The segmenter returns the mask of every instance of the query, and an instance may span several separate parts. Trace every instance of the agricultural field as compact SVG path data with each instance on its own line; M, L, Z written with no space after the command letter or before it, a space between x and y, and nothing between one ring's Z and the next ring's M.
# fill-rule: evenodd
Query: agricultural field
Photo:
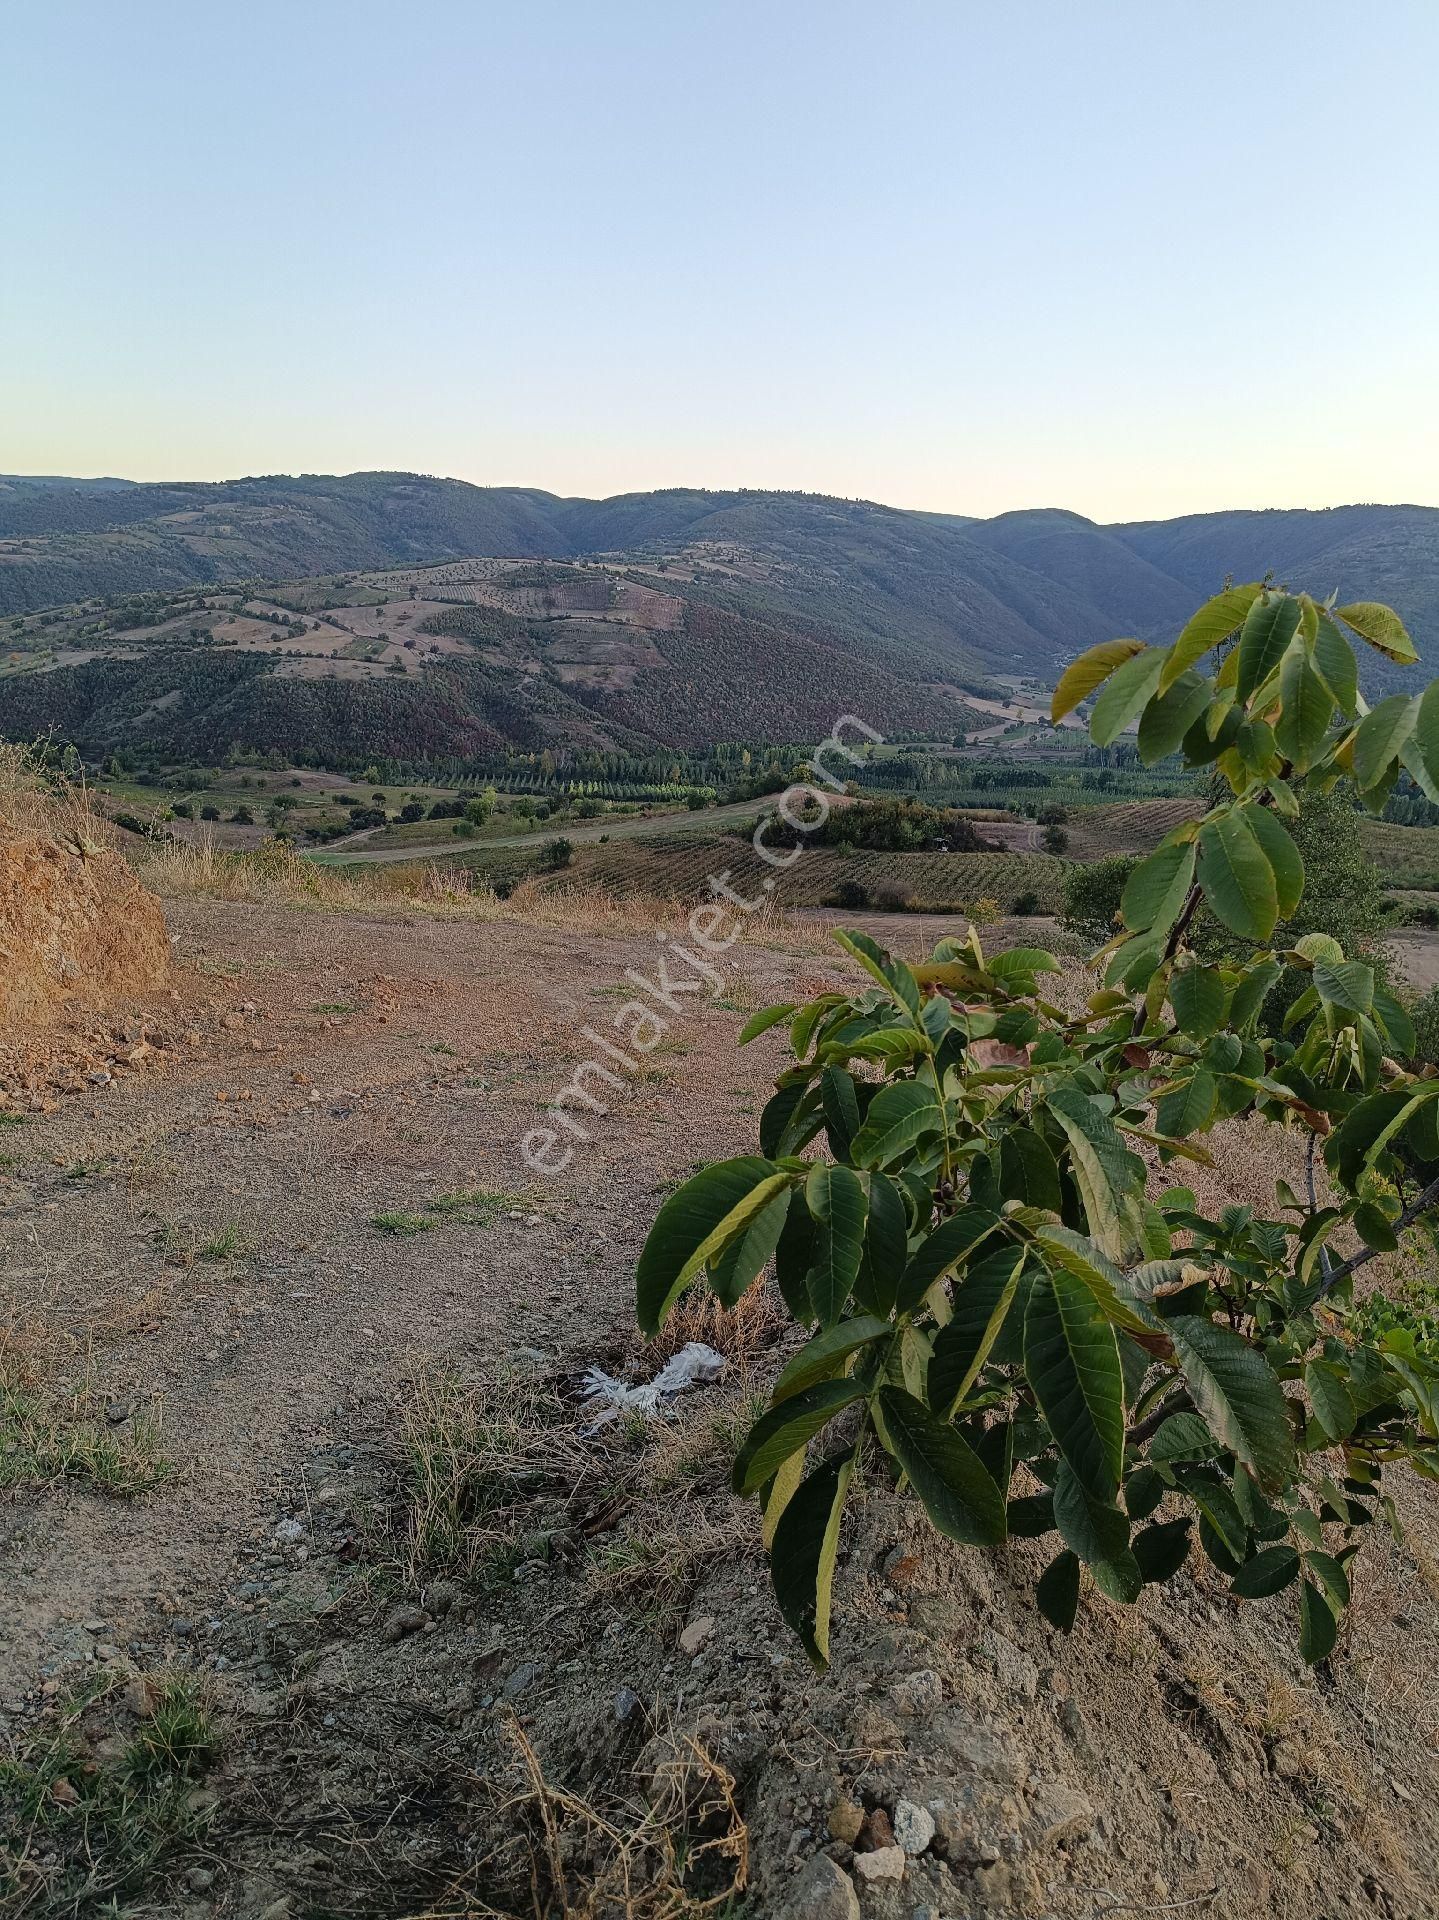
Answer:
M1408 827L1366 818L1361 821L1361 838L1366 850L1374 861L1383 884L1390 888L1429 890L1439 888L1439 828Z
M1148 853L1169 830L1186 820L1198 818L1206 810L1203 797L1191 794L1165 798L1118 801L1112 804L1071 809L1066 825L1069 857L1083 862L1112 856Z
M844 852L832 847L806 847L784 872L765 865L742 837L672 833L619 842L574 845L570 862L555 881L595 884L619 898L697 899L714 875L748 899L767 893L783 908L837 907L852 910L961 912L974 908L1007 913L1053 914L1062 906L1064 861L1042 853L930 853ZM545 868L548 837L536 851L508 848L462 855L457 861L492 883L510 883Z

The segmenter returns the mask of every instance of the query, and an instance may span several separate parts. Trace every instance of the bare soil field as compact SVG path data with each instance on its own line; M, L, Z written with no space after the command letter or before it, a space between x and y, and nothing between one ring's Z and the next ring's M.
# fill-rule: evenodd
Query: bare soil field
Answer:
M1375 1541L1355 1567L1356 1600L1338 1653L1317 1675L1302 1668L1284 1603L1240 1604L1207 1564L1124 1609L1089 1592L1069 1641L1043 1623L1030 1594L1041 1542L985 1554L948 1546L874 1474L863 1489L837 1574L833 1671L815 1676L778 1621L750 1509L727 1489L734 1437L789 1350L762 1295L736 1316L691 1309L674 1335L646 1350L631 1332L633 1261L661 1196L703 1159L749 1149L779 1051L772 1037L734 1050L749 1011L839 981L840 961L776 947L737 947L718 995L692 994L641 1079L598 1091L611 1106L558 1177L536 1176L518 1147L626 996L657 975L654 931L599 937L505 919L471 924L193 899L168 902L178 998L114 1009L117 1030L165 1024L166 1054L26 1096L37 1112L0 1135L3 1361L49 1420L89 1423L114 1442L128 1488L74 1470L11 1479L3 1515L0 1726L10 1758L32 1756L66 1713L75 1758L51 1772L24 1830L0 1842L5 1912L289 1920L336 1915L802 1920L1154 1914L1407 1917L1439 1913L1439 1583L1433 1489L1396 1485L1407 1542ZM97 1823L76 1866L62 1844L67 1796L154 1716L158 1674L197 1688L217 1729L164 1837L137 1867ZM625 1417L595 1431L577 1384L592 1363L643 1380L689 1336L726 1356L721 1380L678 1398L672 1421ZM1284 1141L1236 1132L1193 1182L1253 1202L1290 1159ZM889 1879L860 1865L897 1824L916 1844ZM905 916L905 948L934 930Z

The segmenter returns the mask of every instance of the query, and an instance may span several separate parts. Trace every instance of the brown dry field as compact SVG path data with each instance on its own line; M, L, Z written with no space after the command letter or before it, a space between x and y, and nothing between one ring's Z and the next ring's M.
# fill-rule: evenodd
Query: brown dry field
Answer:
M1410 1542L1368 1550L1341 1656L1318 1678L1300 1667L1282 1610L1238 1605L1205 1566L1127 1610L1089 1595L1068 1643L1033 1612L1034 1544L987 1556L948 1547L873 1489L860 1497L837 1588L835 1672L810 1675L776 1620L752 1524L724 1489L724 1457L746 1394L763 1390L780 1357L731 1344L733 1380L663 1437L612 1437L585 1559L524 1565L513 1588L445 1602L419 1587L421 1630L394 1630L405 1588L365 1574L364 1463L387 1460L425 1355L493 1385L537 1376L576 1459L574 1380L586 1363L644 1362L631 1328L633 1261L662 1194L703 1159L747 1150L780 1053L773 1036L737 1053L737 1030L754 1006L819 991L845 977L837 959L775 947L735 948L720 1000L694 996L642 1082L629 1086L559 1178L532 1174L517 1146L621 1002L627 968L654 975L653 931L601 937L503 919L453 923L399 913L361 917L198 898L166 903L178 962L173 999L115 1012L117 1026L159 1020L176 1045L166 1067L122 1070L0 1141L0 1314L12 1362L127 1414L156 1411L173 1475L139 1500L108 1499L74 1484L10 1496L1 1511L0 1724L14 1741L56 1691L105 1662L194 1665L228 1730L217 1829L192 1860L219 1877L202 1898L162 1876L137 1915L532 1914L456 1810L454 1780L508 1781L515 1712L547 1768L592 1791L651 1754L615 1725L624 1687L646 1702L648 1728L690 1727L745 1786L754 1920L783 1920L835 1796L950 1795L999 1840L980 1866L914 1861L903 1886L865 1891L865 1920L908 1920L912 1912L1054 1916L1180 1912L1293 1919L1432 1915L1439 1853L1439 1554L1432 1489L1397 1487ZM1290 1141L1243 1127L1214 1140L1215 1170L1173 1169L1203 1196L1271 1204L1270 1179L1299 1169ZM451 1222L404 1239L377 1232L372 1216L478 1186L505 1196L488 1225ZM909 952L961 923L902 916L887 927ZM680 1658L676 1635L699 1615L714 1622L711 1652ZM921 1719L900 1691L928 1674L944 1704ZM689 1914L685 1907L585 1905L565 1914ZM903 1591L881 1574L897 1543L911 1557ZM397 1821L433 1851L388 1854Z

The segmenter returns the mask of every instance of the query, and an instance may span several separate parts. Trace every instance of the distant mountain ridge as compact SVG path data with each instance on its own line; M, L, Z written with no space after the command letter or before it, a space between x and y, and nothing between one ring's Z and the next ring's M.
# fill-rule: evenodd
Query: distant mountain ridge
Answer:
M277 580L484 556L570 560L599 556L660 565L678 555L700 562L690 599L837 647L891 674L973 687L995 672L1047 674L1081 646L1121 633L1164 636L1227 577L1254 578L1268 573L1321 594L1387 599L1407 621L1421 649L1439 634L1439 509L1405 505L1219 512L1105 527L1064 509L1032 509L979 520L800 493L673 488L593 500L409 474L363 473L341 476L263 476L219 483L155 483L0 475L0 616L99 597L238 580Z

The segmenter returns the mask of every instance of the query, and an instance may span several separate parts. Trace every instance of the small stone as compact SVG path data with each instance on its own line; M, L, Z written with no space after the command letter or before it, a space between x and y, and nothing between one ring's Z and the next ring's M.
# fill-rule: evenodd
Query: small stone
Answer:
M914 1584L921 1570L922 1564L920 1554L897 1544L886 1557L883 1563L883 1571L886 1581L898 1591L905 1591Z
M905 1852L896 1844L855 1855L854 1869L859 1878L869 1884L888 1883L902 1881L906 1868Z
M713 1616L704 1615L697 1618L689 1623L679 1635L679 1649L688 1657L692 1658L700 1653L712 1637L716 1624Z
M616 1719L621 1723L627 1723L642 1710L642 1702L638 1694L628 1686L622 1686L615 1695L613 1705Z
M382 1637L386 1642L393 1643L422 1630L428 1619L426 1612L418 1606L411 1605L398 1608L391 1614L384 1627Z
M895 1682L891 1690L891 1696L897 1711L912 1717L923 1717L937 1712L943 1705L943 1685L939 1674L932 1670L921 1670L902 1677Z
M882 1849L893 1845L895 1840L893 1828L888 1810L881 1805L877 1805L867 1816L859 1837L858 1845L867 1850Z
M934 1818L927 1809L910 1799L901 1798L896 1804L893 1820L893 1835L895 1841L907 1856L915 1857L925 1852L935 1835L936 1825Z
M1286 1738L1276 1742L1271 1757L1273 1771L1279 1778L1291 1780L1301 1777L1305 1771L1305 1757L1302 1747L1296 1740Z
M293 1518L283 1518L276 1525L273 1531L274 1540L282 1544L294 1544L303 1539L306 1531L303 1523Z
M185 1874L186 1884L189 1890L196 1893L208 1892L214 1886L215 1876L212 1870L201 1867L193 1867Z
M539 1662L528 1661L522 1663L513 1670L502 1687L503 1698L514 1699L530 1687L543 1673L543 1668Z
M1038 1787L1033 1796L1033 1813L1043 1844L1055 1847L1083 1838L1092 1830L1095 1817L1093 1807L1084 1794L1062 1783L1054 1782Z
M428 1612L437 1617L444 1617L452 1610L460 1597L459 1588L452 1582L440 1580L431 1584L426 1593Z
M841 1796L831 1809L828 1818L828 1831L832 1839L854 1846L865 1823L865 1811L859 1803L847 1796Z
M810 1860L798 1877L786 1910L790 1920L859 1920L861 1911L858 1896L850 1876L825 1854L819 1853Z
M105 1416L107 1423L113 1426L122 1425L131 1418L132 1404L127 1400L113 1400L106 1403Z

